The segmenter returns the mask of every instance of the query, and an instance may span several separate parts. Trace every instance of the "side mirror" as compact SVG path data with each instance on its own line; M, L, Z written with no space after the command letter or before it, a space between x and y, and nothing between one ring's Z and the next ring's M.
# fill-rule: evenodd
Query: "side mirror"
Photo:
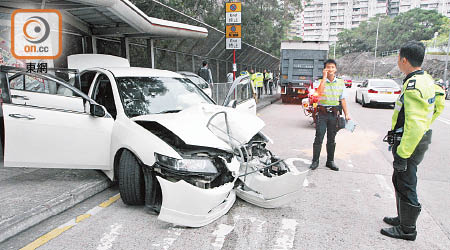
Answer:
M232 102L231 100L227 106L229 107L236 108L237 104L237 101L236 100L232 100Z
M358 84L357 86L358 88L361 87L361 84Z
M104 117L106 115L105 108L103 106L96 104L91 103L90 106L90 114L95 117Z
M235 110L237 103L237 102L238 101L234 100L230 102L230 107L234 108Z

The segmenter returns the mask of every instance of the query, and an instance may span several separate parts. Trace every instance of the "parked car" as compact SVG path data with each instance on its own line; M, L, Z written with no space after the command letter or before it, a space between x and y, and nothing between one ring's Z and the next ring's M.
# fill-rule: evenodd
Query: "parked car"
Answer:
M186 78L187 78L195 84L201 89L210 97L212 98L212 86L209 85L203 78L196 74L191 72L183 71L177 72L182 75Z
M15 167L93 169L102 170L110 179L118 181L121 198L126 205L145 205L150 210L158 214L160 220L185 226L198 227L208 224L225 214L232 206L237 196L253 204L267 208L279 207L297 197L308 170L300 171L294 166L294 159L281 160L265 147L271 141L261 130L265 123L244 105L247 101L239 103L242 98L227 96L225 106L215 105L213 101L193 83L178 73L154 69L131 67L126 59L107 55L86 54L68 56L68 66L82 71L72 84L52 75L31 73L23 69L1 66L0 71L1 104L5 128L4 167ZM248 76L235 79L229 93L240 93L237 87L247 86ZM38 81L40 85L53 87L26 88L28 81ZM24 84L11 84L21 78ZM64 95L58 94L60 89L64 89Z
M363 108L371 104L384 104L393 105L396 101L401 92L401 88L394 80L390 79L367 79L362 84L358 84L356 89L355 102L362 104Z

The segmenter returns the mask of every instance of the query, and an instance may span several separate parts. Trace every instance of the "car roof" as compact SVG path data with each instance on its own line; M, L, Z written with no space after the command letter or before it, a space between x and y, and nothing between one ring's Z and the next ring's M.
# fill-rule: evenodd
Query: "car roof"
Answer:
M113 73L115 77L168 77L183 78L183 76L177 73L172 71L156 69L140 67L105 67L100 69L104 69L108 70Z

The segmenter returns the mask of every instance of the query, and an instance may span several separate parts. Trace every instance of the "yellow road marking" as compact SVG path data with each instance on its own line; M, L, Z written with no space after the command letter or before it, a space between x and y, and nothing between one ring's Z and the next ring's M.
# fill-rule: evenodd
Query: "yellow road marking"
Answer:
M92 216L90 215L92 214L85 214L78 216L75 221L77 223L78 223Z
M103 208L107 207L116 201L120 198L120 194L118 194L103 202L99 205L90 210L85 214L80 215L68 222L49 232L22 248L19 250L33 250L44 245L49 241L57 237L64 232L68 230L74 226L78 223L88 218L95 214ZM89 212L92 211L92 215Z
M118 194L114 196L110 198L108 198L110 199L100 204L99 206L103 208L107 207L116 201L120 198L120 194Z
M73 227L73 225L71 225L61 228L57 228L42 236L33 242L22 248L19 250L33 250L43 245L52 239L54 239L65 231Z

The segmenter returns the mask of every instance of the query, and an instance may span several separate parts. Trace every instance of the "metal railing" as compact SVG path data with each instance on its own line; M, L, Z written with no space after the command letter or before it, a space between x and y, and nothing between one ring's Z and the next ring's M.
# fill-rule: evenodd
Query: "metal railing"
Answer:
M385 51L381 53L381 57L389 56L393 55L397 55L399 54L399 50L397 49L398 50Z

